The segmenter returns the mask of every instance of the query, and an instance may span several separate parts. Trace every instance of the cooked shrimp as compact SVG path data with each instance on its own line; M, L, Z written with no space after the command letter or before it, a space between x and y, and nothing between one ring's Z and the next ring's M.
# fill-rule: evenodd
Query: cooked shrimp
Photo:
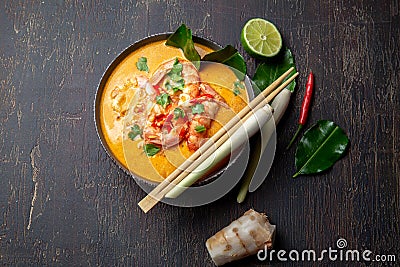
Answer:
M200 97L190 100L189 102L192 106L190 107L196 107L196 105L200 105L199 109L195 111L192 118L191 118L187 136L187 144L189 149L193 151L197 150L207 139L207 131L210 127L212 122L215 118L220 106L227 107L225 101L212 87L207 84L202 83L199 87L200 91Z
M146 143L150 143L161 146L164 148L168 148L179 144L186 135L188 128L188 120L186 115L183 115L183 117L176 117L173 110L167 115L162 114L152 118L151 124L148 123L144 129L143 134Z
M185 136L188 130L188 118L185 114L179 115L170 113L167 117L167 118L163 126L162 133L163 131L162 140L162 144L164 148L168 148L176 145L180 143Z
M219 108L219 104L211 99L204 98L197 101L196 105L201 107L199 108L204 110L199 114L193 114L190 123L187 135L187 144L189 149L193 151L197 150L207 139L207 131L210 127L213 119L214 119L217 112Z
M161 64L153 74L151 78L150 77L150 81L153 86L155 85L159 85L159 86L163 85L162 81L165 80L165 79L168 74L173 68L176 63L177 60L181 65L182 63L182 74L183 78L185 81L185 83L191 84L195 84L200 82L200 77L198 71L194 65L189 61L181 59L172 59L165 62Z
M228 108L225 101L211 86L206 83L201 83L199 87L202 94L202 95L207 96L213 96L211 97L218 101L219 101L221 105Z
M162 146L166 148L176 145L186 138L188 147L192 151L197 150L207 138L207 131L210 127L212 121L215 117L220 105L227 106L224 100L212 87L205 83L201 83L198 71L192 63L186 60L178 59L174 59L161 64L155 72L150 80L151 85L158 90L159 94L165 99L154 105L147 119L143 132L143 136L146 143L150 143ZM173 113L179 108L183 114L182 117ZM196 105L199 110L194 110Z
M161 106L160 103L154 105L148 117L147 122L144 128L143 135L146 143L152 143L167 148L177 144L185 137L188 129L187 117L178 118L174 119L174 111L182 101L184 102L198 95L198 86L200 78L197 70L191 62L186 60L172 59L160 65L151 78L150 81L153 87L158 89L158 95L164 94L164 98L169 100L168 104L164 101ZM174 88L174 86L179 87L180 88Z

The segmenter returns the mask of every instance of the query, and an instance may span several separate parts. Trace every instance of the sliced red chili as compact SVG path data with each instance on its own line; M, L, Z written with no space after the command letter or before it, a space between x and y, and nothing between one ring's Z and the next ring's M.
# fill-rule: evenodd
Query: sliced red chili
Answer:
M166 118L166 115L164 114L157 114L159 115L155 115L155 118L152 124L153 127L162 127Z
M212 98L213 100L214 96L210 94L201 94L200 97L203 97Z
M179 137L180 139L184 139L187 133L187 128L185 127L181 127L181 129L179 133Z
M154 85L153 87L156 92L156 95L159 95L161 91L161 87L157 85Z

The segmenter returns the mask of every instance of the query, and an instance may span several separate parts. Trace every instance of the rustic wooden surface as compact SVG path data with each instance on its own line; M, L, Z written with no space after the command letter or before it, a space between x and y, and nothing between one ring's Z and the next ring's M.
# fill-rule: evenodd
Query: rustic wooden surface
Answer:
M400 262L399 227L400 223L399 190L400 132L400 75L400 5L398 0L386 1L242 1L43 1L0 1L0 264L5 265L170 266L213 266L204 245L206 239L250 208L266 212L277 227L276 249L314 249L318 251L335 246L337 238L345 238L350 249L369 249L376 254L395 254ZM244 53L239 40L240 31L246 20L255 17L267 18L278 26L286 44L292 49L300 75L298 81L300 85L278 130L279 137L274 165L265 183L241 205L236 203L236 191L211 204L195 208L179 208L160 204L148 214L142 213L136 203L146 195L132 179L118 168L105 153L97 137L93 120L93 103L97 85L108 64L126 47L149 34L175 30L182 23L186 23L196 34L213 40L222 45L231 44L243 52L252 76L257 62ZM291 179L294 170L294 150L283 150L295 129L306 77L310 69L316 74L316 90L309 125L320 119L332 119L345 130L351 141L349 153L329 171L321 175ZM251 257L236 264L254 266L269 264ZM273 261L273 265L290 266L317 264Z

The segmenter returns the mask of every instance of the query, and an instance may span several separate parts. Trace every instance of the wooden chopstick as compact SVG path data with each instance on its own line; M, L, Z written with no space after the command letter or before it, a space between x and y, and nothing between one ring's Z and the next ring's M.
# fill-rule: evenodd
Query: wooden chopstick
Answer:
M145 213L152 208L159 201L177 184L181 181L203 161L206 158L212 154L219 146L223 144L236 129L240 127L240 118L247 118L252 115L251 111L260 108L269 102L299 74L294 75L277 89L275 91L271 92L281 80L285 79L288 75L294 69L290 69L273 83L256 98L230 121L218 132L210 138L209 142L207 142L196 151L201 153L195 153L190 157L169 176L147 196L143 200L139 202L139 205ZM209 148L214 144L215 144L210 151ZM200 159L197 158L204 154ZM229 134L223 135L229 131ZM267 95L265 99L263 95ZM269 97L268 96L269 93L271 93ZM198 159L196 164L196 159Z
M210 156L224 143L229 139L231 135L241 127L243 122L250 118L256 112L260 109L264 107L282 90L299 75L297 72L293 75L275 90L270 94L252 110L241 120L225 133L222 137L218 139L214 146L211 147L197 158L197 160L192 163L187 169L182 172L162 190L158 194L157 199L161 199L177 185L184 179L185 179L187 175L193 171L204 161Z
M138 204L142 210L146 213L163 198L168 191L183 179L190 171L194 170L195 167L189 167L193 164L196 165L195 161L203 154L210 156L216 148L216 144L222 144L223 142L218 140L221 139L226 141L229 136L223 137L230 129L240 127L236 125L245 117L251 116L251 111L255 109L259 105L264 107L266 100L271 101L279 92L277 88L274 92L273 90L295 69L292 67L278 78L235 116L223 127L216 133L183 163L163 181L145 197ZM267 97L271 94L274 97ZM284 87L280 86L281 91ZM210 147L212 147L210 151L208 151ZM175 180L179 175L179 179ZM287 81L285 83L289 84ZM291 79L291 81L295 78Z
M292 67L287 71L283 74L275 81L269 86L258 96L252 101L234 117L223 127L216 133L205 143L196 151L183 163L154 189L151 193L154 194L160 191L176 177L182 172L180 171L187 169L188 166L210 147L230 128L234 126L241 119L252 109L259 103L279 85L290 73L294 68Z

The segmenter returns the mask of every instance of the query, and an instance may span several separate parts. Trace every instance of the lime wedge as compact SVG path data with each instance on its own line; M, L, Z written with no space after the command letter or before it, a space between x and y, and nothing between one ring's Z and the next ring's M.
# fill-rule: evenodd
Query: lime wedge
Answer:
M245 50L251 55L255 56L268 57L272 57L278 54L282 47L282 40L281 35L275 26L270 22L266 20L259 18L255 18L249 20L244 26L241 33L241 42Z

